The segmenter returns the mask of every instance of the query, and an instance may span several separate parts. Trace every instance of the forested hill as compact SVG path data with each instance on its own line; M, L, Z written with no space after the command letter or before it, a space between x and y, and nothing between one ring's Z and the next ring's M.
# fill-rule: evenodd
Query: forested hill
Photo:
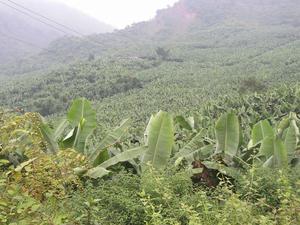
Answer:
M8 64L0 69L1 73L10 75L23 74L12 78L2 77L0 81L0 105L11 107L20 107L30 111L37 111L45 115L60 113L68 107L67 103L75 97L86 97L98 106L100 120L114 124L124 117L133 117L138 120L144 120L159 109L163 109L177 113L186 113L195 111L204 103L221 95L228 95L232 96L268 90L278 85L299 82L300 72L300 16L300 2L295 0L274 1L270 0L252 1L223 0L219 1L203 0L182 0L173 6L158 12L156 17L150 21L136 24L123 30L112 33L89 36L90 41L74 38L63 38L51 43L49 48L50 52L43 52L35 57L25 59L15 64Z
M220 25L235 26L242 25L249 29L258 26L286 25L300 28L300 21L298 15L300 8L299 0L285 0L281 1L273 0L213 0L181 0L170 8L159 10L156 17L152 21L141 23L131 27L128 31L144 31L147 35L151 35L157 38L166 37L166 35L174 35L180 33L180 35L191 35L193 31L206 28Z
M281 44L300 39L300 35L299 31L300 23L299 13L300 9L299 1L295 0L285 0L281 1L273 0L245 0L241 1L237 0L181 0L173 6L158 11L156 17L152 20L135 24L123 30L108 34L101 34L89 36L89 40L85 39L72 37L62 38L51 43L47 51L43 51L34 57L27 58L17 62L17 65L6 65L1 67L1 74L20 74L49 67L59 63L65 64L81 59L86 60L91 55L98 57L108 56L115 57L133 57L148 56L152 54L154 46L184 46L188 48L220 48L231 45L231 46L254 47L260 41L255 39L249 40L249 36L257 36L257 39L263 38L266 42L275 39L279 40ZM38 35L38 40L43 40L43 35Z
M56 2L47 0L15 0L13 1L3 1L0 5L0 64L6 63L10 60L14 60L18 57L25 56L29 53L33 54L40 51L40 49L36 47L46 48L51 41L66 35L77 35L77 34L43 18L46 17L74 30L81 34L86 35L96 33L103 33L113 31L113 27L100 22L93 18L77 10ZM16 40L16 38L24 41L22 42ZM23 42L31 43L33 45L29 45ZM59 28L54 30L53 26ZM38 14L33 14L32 12L36 12ZM59 31L61 28L64 32ZM42 23L36 20L44 22ZM50 24L51 26L45 25ZM38 16L40 15L45 17Z

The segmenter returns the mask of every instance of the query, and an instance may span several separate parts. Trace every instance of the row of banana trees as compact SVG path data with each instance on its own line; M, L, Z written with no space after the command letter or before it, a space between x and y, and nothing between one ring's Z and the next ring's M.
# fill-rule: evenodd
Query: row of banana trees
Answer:
M214 127L214 139L207 137L208 127L202 127L200 122L194 117L186 118L182 116L173 117L169 113L161 111L151 117L144 133L144 140L136 147L124 150L121 146L122 139L128 132L130 125L130 120L126 120L113 130L109 132L99 143L96 148L87 149L87 142L97 126L96 114L89 101L82 99L75 99L66 117L56 128L52 129L45 123L41 126L41 131L48 145L49 153L54 154L65 149L73 148L86 157L89 166L74 169L77 175L95 179L100 178L110 173L110 169L115 165L124 162L130 163L139 175L150 167L156 170L164 170L168 165L183 166L190 168L193 161L200 160L206 166L227 173L233 170L246 170L253 165L274 168L300 167L299 142L299 120L295 113L285 116L279 124L273 127L268 120L260 121L252 127L250 143L245 143L239 119L233 112L223 114L217 121Z

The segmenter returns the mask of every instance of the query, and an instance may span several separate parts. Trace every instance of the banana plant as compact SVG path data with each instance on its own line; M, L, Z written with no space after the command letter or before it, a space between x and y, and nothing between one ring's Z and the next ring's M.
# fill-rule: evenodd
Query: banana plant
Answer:
M204 129L200 130L196 136L186 145L182 148L179 151L174 157L190 157L192 154L201 153L201 150L207 157L207 150L210 149L211 154L219 154L226 155L232 157L236 156L238 154L238 150L241 143L242 138L239 121L238 117L233 113L228 113L221 116L217 121L215 127L215 131L216 141L207 145L204 142L205 139L204 136L206 133Z
M77 175L89 177L95 179L100 178L110 173L107 169L98 165L101 164L109 164L112 158L118 158L120 162L126 161L131 159L136 151L134 148L131 154L131 151L121 152L114 150L113 146L119 143L128 130L130 125L130 120L128 119L123 121L120 125L113 130L108 133L100 142L95 149L91 151L86 153L86 156L88 160L89 165L87 167L83 167L75 168L74 170ZM124 159L124 153L127 154Z
M207 131L203 129L189 142L182 148L180 149L178 153L174 155L175 164L178 165L184 160L188 165L191 165L193 161L197 160L201 161L203 165L210 169L217 169L222 172L226 174L232 174L232 169L219 162L224 162L226 161L231 163L229 164L235 166L235 161L239 154L240 154L239 150L242 142L242 137L239 120L237 116L231 112L222 115L217 121L214 130L216 140L209 140L209 144L206 137Z
M92 134L96 127L96 113L88 100L82 98L74 100L66 116L57 127L53 131L45 122L39 127L44 138L47 143L48 151L54 154L61 150L72 148L76 150L81 154L86 156L90 165L88 168L75 168L75 172L78 174L87 176L94 178L108 174L108 171L100 168L95 168L96 166L110 158L109 148L113 146L120 141L123 136L127 133L130 125L130 120L128 119L123 121L121 125L110 132L100 142L97 148L89 152L86 148L86 144L89 137ZM69 128L67 135L63 136L67 128Z
M145 134L145 145L133 149L127 150L118 154L111 158L103 162L98 166L92 169L93 171L97 170L100 171L98 178L105 174L108 168L121 162L129 161L133 161L136 168L137 166L137 170L142 172L148 169L150 166L155 169L159 170L163 170L167 165L170 159L174 142L174 130L173 119L171 115L166 112L161 111L155 115L152 115L146 129ZM137 162L132 160L139 160ZM88 174L91 171L87 171Z
M206 132L203 128L198 133L177 152L176 152L172 158L172 159L175 163L175 165L179 165L184 159L186 161L188 165L192 165L190 164L196 159L202 159L207 158L214 153L214 144L212 143L208 144L204 143L206 142L205 136Z
M73 148L83 154L85 153L86 147L86 143L88 138L92 133L95 129L97 124L96 113L93 109L90 102L87 100L82 98L80 99L75 99L67 115L67 120L72 127L72 129L69 133L63 140L61 144L63 148Z
M195 133L199 132L201 128L201 124L200 117L196 115L188 117L187 118L181 115L174 117L174 122L177 126L178 124L182 129L186 129L188 131Z
M217 153L223 153L228 155L232 157L237 155L238 150L242 140L242 138L239 121L238 117L233 113L229 113L221 116L219 120L217 122L215 128L215 132L217 141L216 150Z
M164 169L166 166L171 156L172 150L174 143L174 132L173 119L171 115L165 112L160 111L157 115L153 116L149 123L147 145L148 149L147 150L142 157L142 166L145 167L149 164L156 169Z
M259 146L258 158L263 161L263 166L268 167L286 167L290 165L295 167L299 162L299 156L297 156L297 151L299 148L299 137L300 139L299 129L297 123L299 120L295 113L290 113L290 115L283 119L278 125L277 130L273 129L269 122L266 120L258 122L253 128L250 142L248 146L250 148L255 146Z
M108 158L109 152L109 148L118 143L121 139L127 132L131 123L130 119L126 119L117 127L113 130L109 132L108 133L100 142L97 146L97 148L92 150L88 154L89 161L92 162L92 166L97 166L103 162Z
M160 112L151 117L145 132L145 145L140 147L123 152L101 163L95 170L103 171L120 162L133 161L136 167L140 167L142 172L150 165L157 169L164 169L170 161L179 164L184 158L189 164L196 158L210 161L202 162L209 168L213 168L226 173L233 173L232 169L241 164L244 166L250 166L241 159L242 153L241 145L243 141L239 119L234 113L228 113L221 116L216 123L215 130L216 141L209 144L206 143L205 138L206 131L202 129L185 145L172 155L172 145L174 145L174 127L172 118L168 113ZM289 118L286 118L279 124L277 134L267 120L258 122L253 128L250 141L248 145L248 150L256 147L260 147L258 157L265 156L264 166L285 166L293 162L297 163L300 159L295 157L299 142L299 130L297 124L298 119L295 114L291 114ZM186 129L193 131L190 124L184 122L182 117L177 117L174 124L179 123ZM229 159L229 167L218 163L218 160L214 162L214 156L220 156L223 162Z
M113 157L99 165L98 167L104 169L108 169L109 167L121 162L137 159L139 163L134 163L140 170L142 172L150 166L157 170L162 170L171 162L178 164L184 159L185 159L191 164L195 157L207 158L214 153L215 145L211 144L207 145L205 142L205 130L201 129L191 140L172 156L172 150L174 146L174 122L170 114L160 111L157 115L152 115L147 126L144 134L145 140L145 145L134 149L128 150ZM178 117L175 118L175 123L178 123ZM180 119L182 123L182 118L180 118ZM230 129L226 130L230 132Z
M64 118L57 128L53 130L45 123L42 124L40 128L42 134L45 140L48 144L48 147L52 153L56 153L59 149L63 149L72 148L78 151L79 153L84 154L86 149L86 144L87 140L92 133L95 129L97 124L96 117L96 112L92 108L91 103L87 100L83 98L78 99L74 100L69 111L68 112L66 118ZM69 131L66 136L62 137L67 127L72 127Z

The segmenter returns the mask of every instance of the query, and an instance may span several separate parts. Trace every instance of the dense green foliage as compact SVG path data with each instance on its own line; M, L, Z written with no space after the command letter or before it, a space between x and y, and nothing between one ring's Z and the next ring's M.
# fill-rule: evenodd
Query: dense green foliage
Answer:
M17 65L12 64L0 66L0 104L4 109L0 109L0 224L18 224L75 224L150 225L253 224L300 225L300 80L299 4L296 0L287 0L280 2L265 0L263 14L260 0L231 1L221 0L217 9L212 1L200 0L182 0L173 7L159 11L154 20L134 25L124 30L104 35L96 35L89 37L102 43L96 46L89 42L67 37L52 43L48 49L55 53L47 52L25 59ZM24 113L31 110L37 113Z
M21 222L25 224L160 224L298 224L300 200L299 185L299 120L296 114L287 114L279 120L272 117L273 129L269 122L254 120L251 114L246 117L254 124L253 129L246 123L247 129L240 129L238 117L234 113L224 114L218 120L207 127L202 126L202 121L194 117L187 118L178 116L173 120L169 114L163 112L151 117L145 132L145 147L136 151L127 149L136 146L129 137L123 134L128 123L124 122L101 141L95 132L92 136L83 131L87 128L93 130L93 110L86 100L79 99L74 101L67 116L69 123L75 125L75 139L71 145L75 150L67 149L56 152L49 151L57 137L67 133L64 123L59 124L53 134L46 126L38 114L28 114L17 116L5 111L1 112L1 134L7 134L1 136L1 206L3 210L0 218L3 223ZM101 151L97 160L99 166L89 161L89 156L81 145L77 145L77 140L97 140L98 146L108 146L94 149L90 144L88 152ZM191 168L189 163L201 160L205 166ZM249 144L242 137L248 129L252 130ZM234 182L213 175L216 169L227 178L234 179ZM274 140L283 144L268 144L275 133L275 126L277 134ZM146 154L140 159L143 170L139 169L137 158L141 154ZM171 153L166 150L175 140ZM257 99L263 96L255 94ZM204 176L208 170L209 177ZM240 107L237 112L242 112Z

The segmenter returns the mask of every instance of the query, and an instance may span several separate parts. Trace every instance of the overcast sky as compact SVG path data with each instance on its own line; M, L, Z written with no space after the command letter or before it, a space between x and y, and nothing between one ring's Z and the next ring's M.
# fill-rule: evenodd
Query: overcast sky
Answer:
M148 20L154 17L157 10L163 8L167 7L168 5L172 5L179 0L54 0L60 2L61 2L78 9L96 18L101 21L106 23L112 25L117 28L122 28L133 23Z

